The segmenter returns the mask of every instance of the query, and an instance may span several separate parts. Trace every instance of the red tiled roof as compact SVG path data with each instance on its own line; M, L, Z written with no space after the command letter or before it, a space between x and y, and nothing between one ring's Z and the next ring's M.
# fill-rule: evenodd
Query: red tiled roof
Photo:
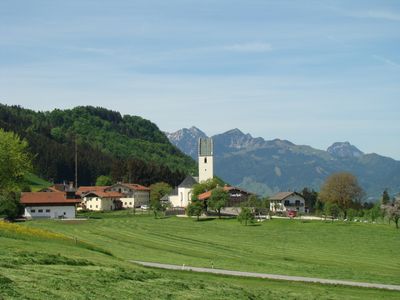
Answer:
M213 190L211 190L206 192L205 192L199 195L198 194L198 199L201 200L207 200L211 195ZM237 189L242 190L240 189L235 187L229 186L224 186L223 189L225 191L229 191L233 189Z
M76 194L80 196L85 193L92 192L104 192L105 189L109 188L109 186L80 186L77 191Z
M82 201L79 199L67 199L66 197L66 193L62 192L25 192L21 194L21 197L20 202L23 204L57 204L55 203L64 204L72 204L79 203Z

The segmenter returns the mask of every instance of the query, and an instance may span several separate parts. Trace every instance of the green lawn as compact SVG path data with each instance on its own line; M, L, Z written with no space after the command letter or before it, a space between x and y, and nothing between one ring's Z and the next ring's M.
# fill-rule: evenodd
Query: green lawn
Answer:
M24 225L5 225L0 222L0 299L161 299L352 299L398 299L400 293L391 291L337 286L328 286L316 284L294 283L260 279L240 278L176 271L146 269L126 262L122 257L112 255L98 245L87 241L71 239L61 234L54 234L49 231L28 228ZM137 222L151 222L149 217L133 218L135 219L121 217L95 220L85 223L64 225L60 222L30 222L29 225L44 227L53 227L53 233L63 227L70 228L79 227L84 231L95 223L99 225L103 222L108 223L113 220L116 224L120 222L133 225ZM169 221L183 222L174 218ZM118 244L107 248L118 248Z
M207 267L212 265L216 268L258 272L316 277L393 284L400 284L400 231L389 225L295 220L274 220L264 222L255 226L242 226L235 219L211 220L197 222L192 219L174 217L162 219L155 219L151 216L134 216L125 211L121 212L91 214L98 219L91 219L74 225L67 222L46 220L27 222L26 225L48 229L87 241L109 251L119 258L126 260L139 260Z

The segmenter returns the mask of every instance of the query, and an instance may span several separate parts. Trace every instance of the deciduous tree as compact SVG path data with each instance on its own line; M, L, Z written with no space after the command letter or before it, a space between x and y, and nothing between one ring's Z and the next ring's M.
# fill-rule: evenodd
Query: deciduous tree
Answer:
M364 193L362 189L359 185L356 177L349 173L344 172L334 174L327 178L321 189L319 195L319 199L325 203L330 203L335 204L342 210L344 214L344 218L346 218L346 212L348 208L355 207L359 206L360 202L364 195Z
M392 203L390 203L386 205L383 205L382 207L385 212L385 214L389 219L390 220L394 221L397 229L399 228L400 212L400 198L398 198Z
M325 219L326 221L326 217L329 216L331 217L332 221L337 218L338 218L339 214L340 214L340 210L339 206L335 203L333 203L329 202L325 204L324 209Z
M201 183L196 184L193 186L192 199L197 199L197 196L207 191L209 191L217 187L218 186L224 186L225 183L220 179L218 177L214 177L214 178L208 180Z
M191 203L188 205L186 209L188 217L189 216L196 216L198 221L200 217L204 210L204 203L201 201L196 199L192 199Z
M158 216L158 213L164 211L168 208L165 204L161 203L161 198L166 195L167 195L172 191L172 187L166 183L164 182L161 182L153 184L150 187L150 206L153 211L155 218L159 217Z
M0 128L0 193L6 191L18 191L20 186L23 182L24 175L28 173L32 169L31 158L28 152L28 144L25 140L21 140L14 132L6 132Z
M213 210L217 212L219 218L221 218L221 209L225 207L226 207L227 204L229 199L229 193L226 191L221 187L216 187L218 188L213 189L210 197L208 200L208 207Z
M107 186L112 185L112 181L110 176L102 175L101 175L97 178L96 182L96 186Z
M20 202L19 199L20 195L16 192L3 192L1 193L0 194L0 216L3 216L9 219L14 219L22 215L23 211L23 207Z
M318 193L312 189L313 190L309 190L306 186L302 191L301 193L303 197L305 200L305 206L307 206L311 213L312 212L316 209L316 204L318 197Z
M248 224L249 223L253 223L254 221L254 215L251 210L250 208L246 207L241 207L241 210L237 218L239 222L243 224L244 223L246 227Z

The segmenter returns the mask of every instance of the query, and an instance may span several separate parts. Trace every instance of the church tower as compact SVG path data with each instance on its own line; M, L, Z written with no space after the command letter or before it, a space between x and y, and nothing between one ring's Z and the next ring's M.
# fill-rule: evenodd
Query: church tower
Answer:
M205 181L213 178L213 142L211 138L199 138L198 149L199 159L198 163L199 167L199 182Z

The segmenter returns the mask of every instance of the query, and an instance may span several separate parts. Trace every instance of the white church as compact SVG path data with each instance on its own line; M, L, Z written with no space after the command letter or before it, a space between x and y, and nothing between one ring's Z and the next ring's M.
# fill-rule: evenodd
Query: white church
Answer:
M165 201L169 201L172 207L176 207L183 208L187 207L191 200L192 192L192 188L194 184L203 182L209 179L213 179L213 142L211 138L200 138L198 145L198 155L199 177L195 177L188 175L174 190L170 195L164 197L160 200Z

